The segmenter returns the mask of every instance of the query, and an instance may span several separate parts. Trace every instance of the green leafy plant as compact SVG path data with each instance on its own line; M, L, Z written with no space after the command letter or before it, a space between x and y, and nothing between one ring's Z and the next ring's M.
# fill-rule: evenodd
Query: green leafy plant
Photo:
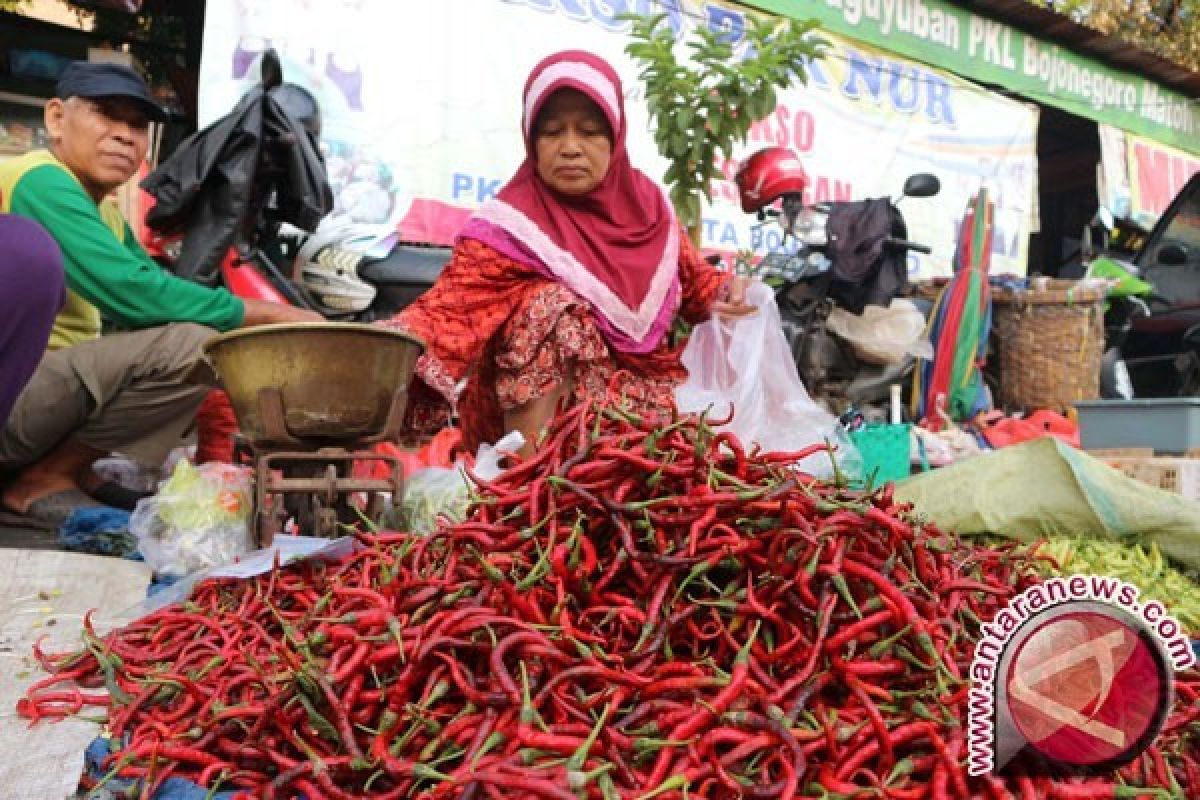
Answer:
M177 74L189 59L198 71L200 41L192 42L191 59L186 58L190 38L195 39L203 29L203 4L168 2L168 0L146 0L134 11L123 10L119 5L106 5L84 0L66 0L66 4L74 9L80 21L88 24L94 34L118 45L126 43L152 83L164 83L180 78Z
M828 43L811 34L817 23L748 15L744 41L747 57L737 60L733 43L721 32L701 25L686 45L691 50L690 64L680 64L675 55L675 35L664 14L650 16L624 15L632 24L626 52L638 62L659 152L671 162L664 178L677 213L694 241L699 241L702 195L711 203L711 187L717 171L717 153L731 159L734 146L744 143L752 125L776 108L776 89L806 83L805 61L822 56Z

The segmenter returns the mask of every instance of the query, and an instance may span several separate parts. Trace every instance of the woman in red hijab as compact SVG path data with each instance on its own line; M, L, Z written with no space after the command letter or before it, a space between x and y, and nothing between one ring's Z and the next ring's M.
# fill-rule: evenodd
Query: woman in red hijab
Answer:
M566 51L548 57L535 67L525 85L522 124L527 157L510 182L469 221L458 236L453 256L437 283L414 304L384 324L421 336L429 348L418 364L409 417L418 428L445 422L447 405L456 406L468 450L516 429L532 443L564 397L570 403L602 398L613 388L639 409L658 412L672 407L674 388L686 378L678 347L668 335L676 316L695 324L715 311L732 316L754 312L744 304L745 281L714 269L693 250L661 188L629 163L625 145L627 126L619 77L606 61L583 51Z

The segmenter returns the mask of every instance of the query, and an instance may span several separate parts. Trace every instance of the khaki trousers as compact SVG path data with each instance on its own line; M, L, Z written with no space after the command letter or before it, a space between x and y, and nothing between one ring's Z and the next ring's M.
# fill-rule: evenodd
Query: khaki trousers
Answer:
M0 472L14 472L36 462L69 437L102 452L119 452L147 466L158 468L192 425L196 411L210 388L210 371L204 368L202 345L216 333L210 328L190 323L177 323L155 328L107 335L95 340L47 353L15 404L0 438Z

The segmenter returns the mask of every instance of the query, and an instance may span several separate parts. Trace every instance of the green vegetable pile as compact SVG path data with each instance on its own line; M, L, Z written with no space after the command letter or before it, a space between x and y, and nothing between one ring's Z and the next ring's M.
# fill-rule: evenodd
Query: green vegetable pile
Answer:
M1160 601L1192 636L1200 636L1200 584L1195 575L1178 569L1164 557L1155 543L1145 547L1137 543L1077 537L1053 537L1036 546L1038 555L1050 556L1059 566L1061 574L1095 574L1118 578L1136 586L1144 597Z

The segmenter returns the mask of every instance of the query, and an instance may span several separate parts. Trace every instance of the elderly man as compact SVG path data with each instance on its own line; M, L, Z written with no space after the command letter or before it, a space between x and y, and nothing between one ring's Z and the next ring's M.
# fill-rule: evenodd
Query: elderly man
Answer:
M96 504L88 492L110 504L130 506L130 498L100 480L90 467L98 458L117 450L147 465L158 466L186 432L208 388L189 381L202 355L202 344L217 331L264 323L318 320L318 315L292 307L238 298L223 289L208 288L173 276L153 262L139 245L109 195L133 176L147 152L149 122L165 117L138 73L120 65L76 62L66 69L44 113L51 146L0 165L0 211L36 220L58 244L64 259L67 296L50 336L49 349L15 403L0 438L0 506L57 525L78 507ZM102 319L121 331L101 337Z

